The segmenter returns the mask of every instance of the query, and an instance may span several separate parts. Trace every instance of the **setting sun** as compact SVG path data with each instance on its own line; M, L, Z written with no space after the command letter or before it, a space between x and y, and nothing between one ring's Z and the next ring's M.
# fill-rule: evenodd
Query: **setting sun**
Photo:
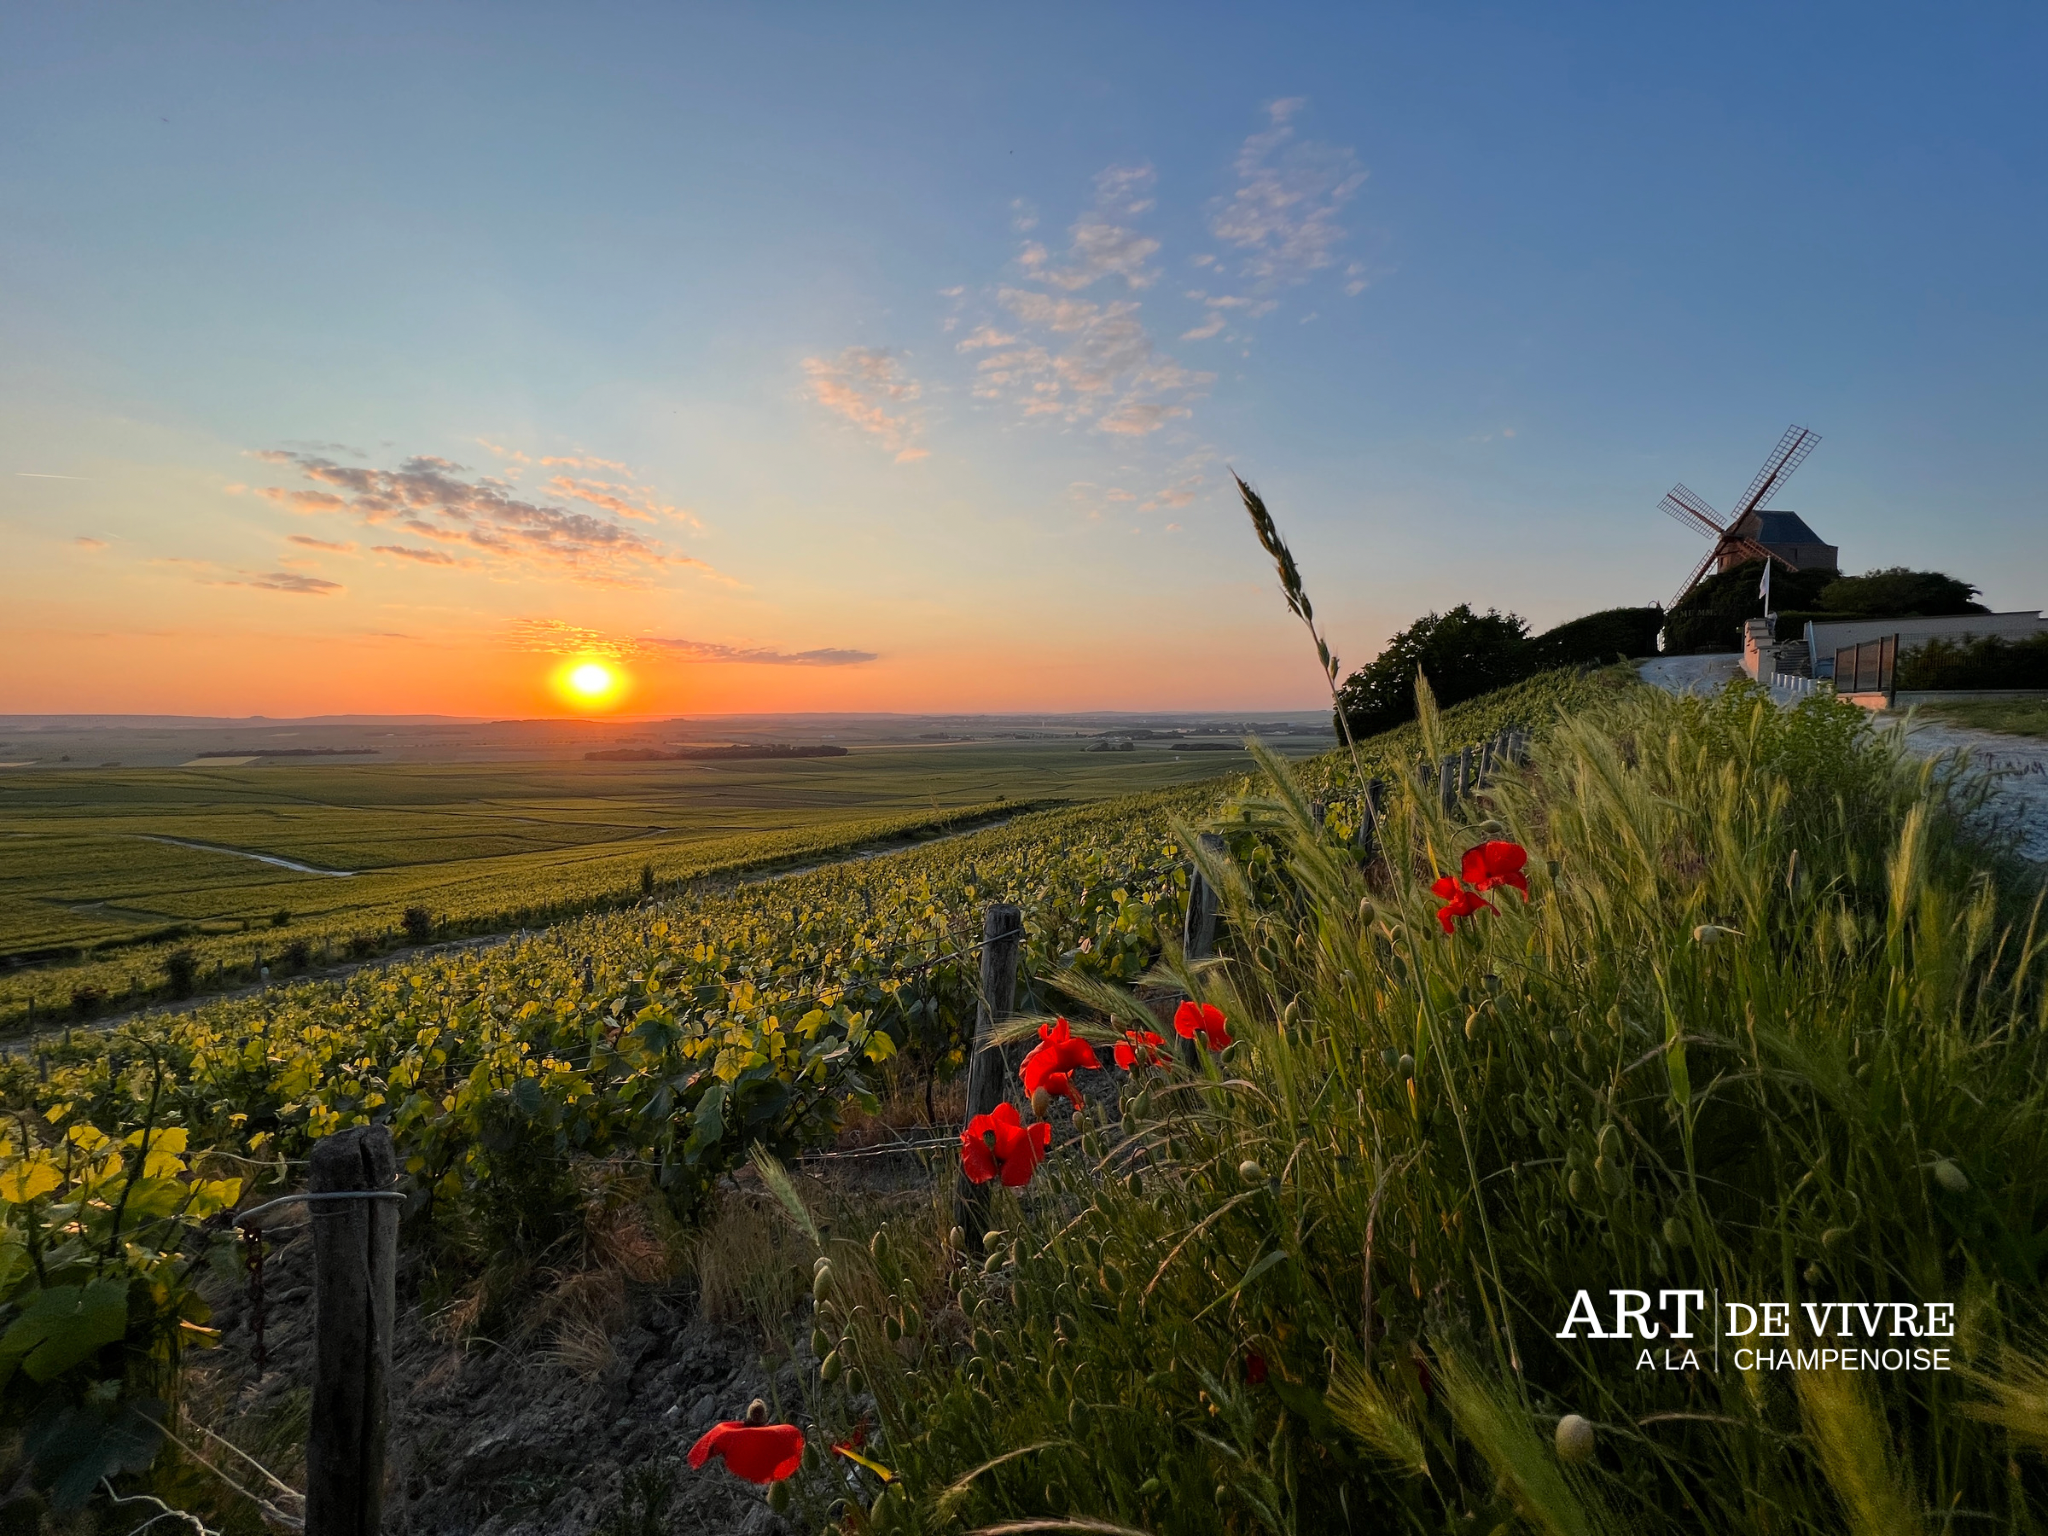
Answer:
M559 695L573 707L580 709L600 709L620 704L627 690L628 680L620 669L606 662L585 657L567 663L554 674L554 685Z

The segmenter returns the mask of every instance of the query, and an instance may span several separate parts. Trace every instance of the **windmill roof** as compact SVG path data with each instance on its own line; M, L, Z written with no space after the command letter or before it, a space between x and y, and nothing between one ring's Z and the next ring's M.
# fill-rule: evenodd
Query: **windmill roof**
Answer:
M1777 510L1766 510L1751 513L1749 521L1753 520L1755 530L1749 535L1766 546L1824 542L1796 512Z

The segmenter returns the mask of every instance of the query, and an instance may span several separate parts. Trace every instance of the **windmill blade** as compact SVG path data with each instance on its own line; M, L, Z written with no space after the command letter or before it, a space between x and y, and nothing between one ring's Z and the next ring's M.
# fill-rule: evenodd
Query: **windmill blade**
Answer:
M1719 543L1709 551L1700 560L1684 583L1666 606L1666 613L1676 609L1679 605L1699 583L1707 569L1713 562L1720 551Z
M1726 530L1718 515L1705 501L1680 482L1660 501L1659 508L1684 526L1711 538L1720 538Z
M1779 442L1738 503L1738 509L1729 525L1732 530L1782 486L1804 461L1819 440L1819 435L1795 424L1788 427Z

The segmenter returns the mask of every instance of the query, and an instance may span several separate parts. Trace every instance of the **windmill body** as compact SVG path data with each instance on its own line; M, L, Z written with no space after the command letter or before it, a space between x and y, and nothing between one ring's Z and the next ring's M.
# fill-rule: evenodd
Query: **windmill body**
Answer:
M1666 607L1675 609L1692 591L1710 568L1725 572L1753 559L1771 560L1790 570L1839 570L1839 547L1825 543L1795 511L1767 509L1764 504L1781 488L1819 441L1818 433L1792 425L1742 495L1735 515L1725 518L1683 484L1676 485L1660 504L1660 510L1714 542Z

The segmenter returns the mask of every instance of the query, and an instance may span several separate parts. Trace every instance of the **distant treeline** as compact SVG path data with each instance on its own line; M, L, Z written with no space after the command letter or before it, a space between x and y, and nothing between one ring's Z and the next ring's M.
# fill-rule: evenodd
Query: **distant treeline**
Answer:
M689 760L774 760L835 757L849 755L847 748L835 744L799 745L771 743L767 744L741 744L672 750L649 748L624 748L587 752L584 760L639 762Z
M201 751L195 754L195 760L207 758L288 757L296 758L353 755L379 755L380 749L362 747L356 748L301 748L284 749L252 749L242 748Z

